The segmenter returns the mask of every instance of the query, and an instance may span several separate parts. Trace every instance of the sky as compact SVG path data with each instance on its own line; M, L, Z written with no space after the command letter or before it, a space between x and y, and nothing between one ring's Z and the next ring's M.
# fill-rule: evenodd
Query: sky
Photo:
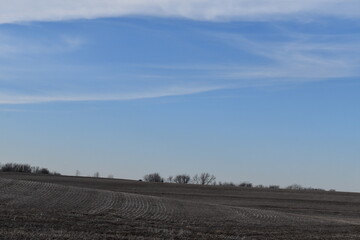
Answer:
M0 0L0 163L11 162L26 163L51 169L67 175L74 175L77 169L86 177L98 171L102 177L112 175L118 178L137 179L148 173L158 172L164 177L185 173L192 175L203 172L214 173L218 181L249 182L255 184L288 186L296 183L302 186L360 192L360 80L360 2L356 0L311 0L295 1L273 0L79 0Z

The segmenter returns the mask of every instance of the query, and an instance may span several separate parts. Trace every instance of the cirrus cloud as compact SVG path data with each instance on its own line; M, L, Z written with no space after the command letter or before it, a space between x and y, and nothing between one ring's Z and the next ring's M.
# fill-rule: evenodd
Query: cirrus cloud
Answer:
M5 105L22 104L45 103L54 102L73 102L106 101L121 101L136 100L157 98L164 97L177 96L188 95L219 90L229 88L225 86L211 86L189 87L175 87L159 89L152 91L140 92L128 93L106 94L103 95L99 94L81 94L83 95L75 94L63 94L41 95L19 95L9 94L0 92L0 105L7 104Z
M299 1L277 0L191 0L184 1L182 0L76 0L78 1L68 0L1 0L0 3L0 23L28 22L37 21L55 21L77 19L90 19L106 17L116 17L134 15L140 15L162 17L176 17L200 20L209 20L214 21L218 20L249 19L265 20L274 18L279 19L286 17L296 18L303 15L319 15L345 17L359 17L360 2L356 0L305 0Z

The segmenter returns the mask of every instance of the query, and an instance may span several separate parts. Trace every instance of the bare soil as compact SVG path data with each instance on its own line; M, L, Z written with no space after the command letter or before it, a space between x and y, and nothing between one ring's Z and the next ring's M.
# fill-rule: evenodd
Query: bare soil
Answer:
M163 183L148 183L126 180L79 177L0 173L0 239L170 239L338 239L360 239L360 194L354 193L315 191L298 191L209 186L171 184Z

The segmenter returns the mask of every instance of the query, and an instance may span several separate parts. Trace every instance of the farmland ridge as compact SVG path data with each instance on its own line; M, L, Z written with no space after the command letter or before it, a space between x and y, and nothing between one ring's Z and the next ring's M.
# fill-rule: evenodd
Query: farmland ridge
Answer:
M0 239L164 239L360 239L360 194L352 193L317 191L299 191L264 189L249 189L234 187L206 186L162 183L146 183L137 181L113 179L9 173L0 173Z

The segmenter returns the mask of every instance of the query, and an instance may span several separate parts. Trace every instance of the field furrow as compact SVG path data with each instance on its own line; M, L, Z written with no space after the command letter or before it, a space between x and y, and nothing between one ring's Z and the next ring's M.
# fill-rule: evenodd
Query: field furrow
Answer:
M288 231L285 229L318 229L321 234L323 229L341 231L338 236L342 236L344 231L335 229L351 229L359 227L359 220L355 217L341 218L321 216L314 216L248 207L227 205L198 201L151 196L134 193L122 192L81 187L46 182L21 179L9 179L0 177L0 222L3 218L3 227L0 226L0 240L2 231L7 231L20 220L26 222L27 226L32 226L36 224L43 224L47 222L46 216L55 216L50 220L55 221L60 216L74 220L81 217L90 219L87 224L93 224L104 228L101 230L91 229L91 231L111 232L124 226L121 232L127 234L132 231L125 227L129 224L133 227L138 228L141 236L146 232L152 236L162 235L180 239L186 239L190 236L196 239L266 239L267 233L261 238L256 238L258 229L281 229L277 231ZM241 235L236 235L243 229L248 229L248 233ZM77 225L68 226L69 230ZM144 227L144 223L149 223L148 227ZM352 239L357 239L358 234ZM30 219L36 219L35 223ZM117 236L111 239L117 239Z

